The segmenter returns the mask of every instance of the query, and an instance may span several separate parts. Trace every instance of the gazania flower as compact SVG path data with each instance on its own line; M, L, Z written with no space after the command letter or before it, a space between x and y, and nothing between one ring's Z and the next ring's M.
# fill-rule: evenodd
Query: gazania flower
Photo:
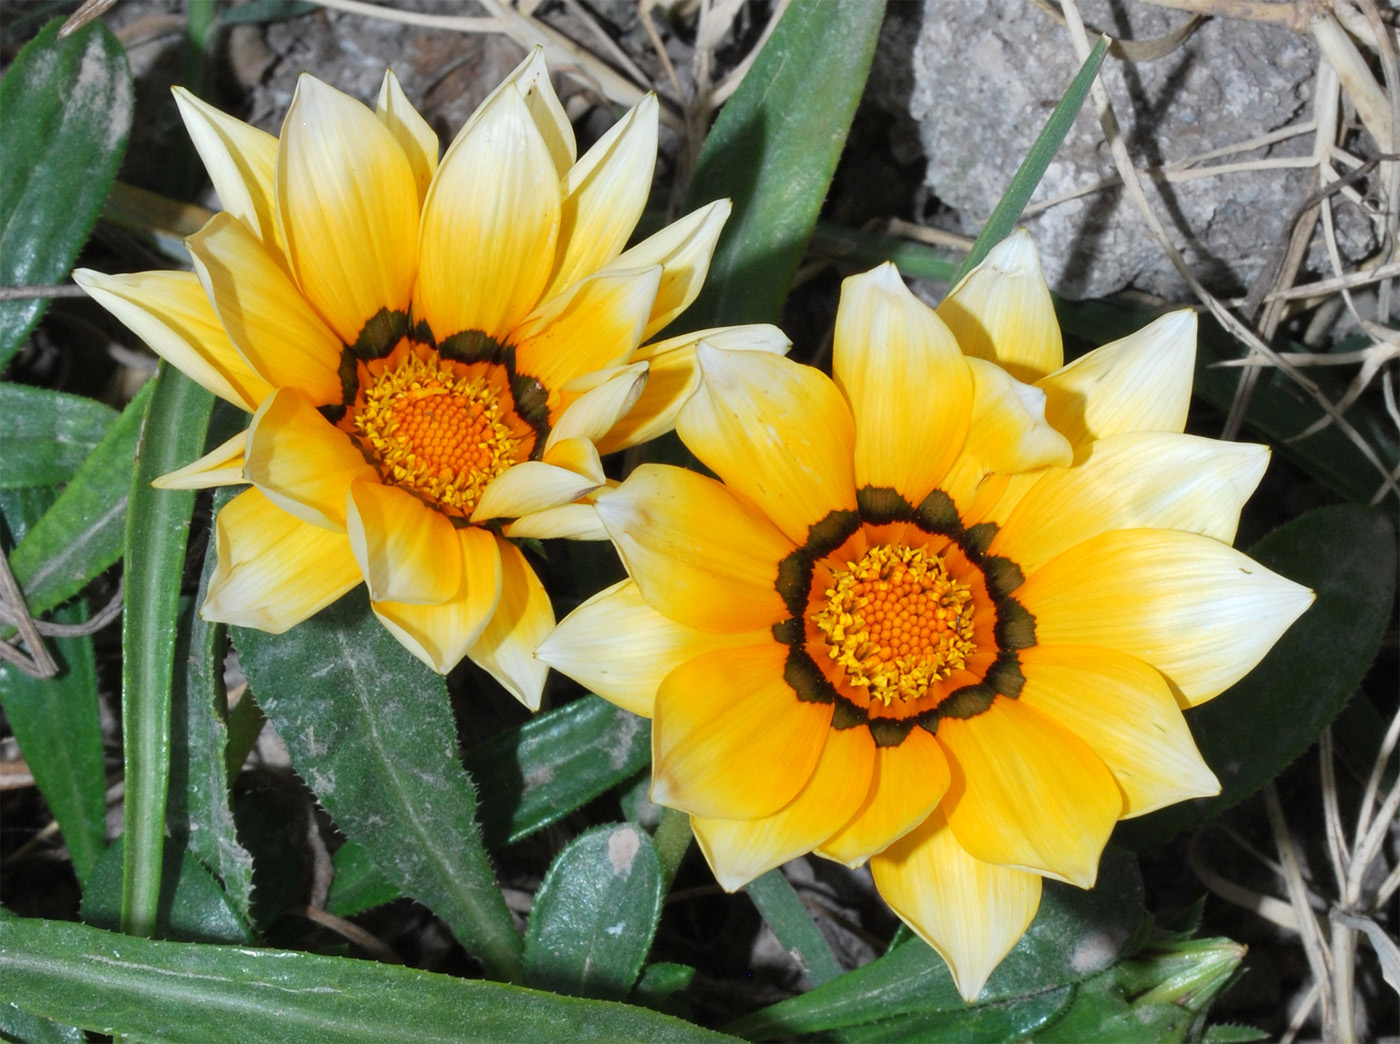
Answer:
M713 202L624 252L649 191L657 147L657 104L649 96L578 160L574 137L537 50L479 107L439 162L439 141L388 72L375 111L307 75L302 76L279 140L176 90L180 111L226 209L188 241L196 272L74 273L78 282L174 366L253 416L247 431L163 481L169 487L251 482L217 517L218 566L201 612L207 618L281 633L365 581L375 613L409 650L442 673L469 655L531 708L537 706L546 669L530 653L555 622L548 599L528 562L508 537L605 537L585 497L605 482L598 455L668 431L694 376L695 340L716 335L734 348L783 351L787 341L772 327L711 331L640 347L696 297L730 204Z
M598 501L598 511L631 576L565 618L537 655L621 706L653 719L653 800L686 811L718 881L729 890L810 850L853 867L869 860L877 888L897 913L945 958L969 1000L1035 916L1044 876L1089 888L1115 821L1219 789L1180 713L1215 696L1251 669L1313 596L1230 548L1240 510L1267 465L1266 449L1182 435L1191 384L1195 318L1182 311L1063 367L1060 337L1030 239L1022 232L1003 244L934 312L909 294L892 265L846 280L837 317L833 380L782 357L700 350L701 385L679 414L677 432L720 481L667 466L644 466Z

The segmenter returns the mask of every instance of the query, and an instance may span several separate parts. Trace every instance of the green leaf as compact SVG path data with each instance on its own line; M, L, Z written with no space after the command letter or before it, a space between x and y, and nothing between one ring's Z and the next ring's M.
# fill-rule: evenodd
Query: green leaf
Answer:
M67 1026L28 1013L9 1003L0 1004L0 1039L28 1044L84 1044L87 1038L83 1032L75 1027Z
M217 943L246 943L251 941L246 921L235 908L229 897L201 862L190 853L171 845L164 850L158 913L159 935L175 941ZM123 838L117 838L98 862L85 888L81 910L82 920L94 927L116 931L120 928L123 872Z
M1030 928L993 973L978 1001L982 1004L1014 1000L1080 981L1109 966L1142 935L1146 922L1141 883L1134 858L1112 846L1103 853L1097 886L1088 892L1055 881L1046 881L1039 911ZM826 1032L907 1014L921 1016L967 1009L942 959L922 941L912 937L892 947L884 956L808 993L765 1008L730 1024L725 1030L751 1040Z
M576 996L621 1000L627 996L637 979L659 922L663 893L660 866L649 834L631 824L601 824L571 841L553 861L535 897L526 935L524 961L527 983L533 987Z
M121 556L126 514L140 429L155 386L149 381L128 405L46 514L29 530L10 554L11 569L24 591L31 615L46 612L73 596Z
M92 229L124 153L132 116L133 96L125 52L114 36L97 19L61 41L57 34L63 18L52 20L18 55L0 86L0 215L0 286L57 284L65 278ZM48 306L45 299L0 302L0 368L8 362Z
M154 391L142 427L135 468L132 473L124 541L125 606L122 621L122 721L125 774L122 927L133 934L146 935L156 930L170 767L171 704L179 598L194 491L153 489L153 480L198 457L203 447L214 395L162 361L154 381Z
M824 200L867 77L884 11L884 3L873 0L793 0L732 98L726 103L705 141L685 199L687 211L727 196L735 207L717 246L704 290L671 332L724 324L776 321Z
M1114 839L1139 850L1161 844L1178 832L1205 822L1257 790L1307 749L1355 691L1379 649L1396 591L1396 535L1385 513L1351 504L1315 509L1273 531L1250 550L1251 556L1267 567L1317 591L1317 600L1249 675L1209 703L1185 712L1198 748L1223 785L1219 796L1180 804L1118 825Z
M362 587L308 621L279 636L241 627L233 630L234 642L258 704L289 748L293 764L342 831L362 845L386 880L434 910L495 978L518 979L521 941L499 891L475 822L476 800L471 780L456 757L454 725L444 680L405 650L371 613Z
M203 602L218 558L213 540L208 543L198 597L184 605L180 617L171 708L172 755L167 825L175 844L188 848L220 881L244 922L251 918L252 859L238 838L229 795L229 776L225 757L228 740L227 695L222 681L226 638L225 627L205 621L195 608ZM216 491L216 509L232 498L232 491L226 488Z
M1026 1039L1053 1021L1069 1008L1076 992L1075 985L1067 985L1020 999L976 1005L963 1010L943 1011L930 1014L906 1014L836 1031L831 1038L844 1042L914 1042L920 1044L973 1044L985 1041L989 1044Z
M787 952L801 964L813 986L819 986L840 976L842 969L817 925L792 886L777 868L762 875L746 886L745 891Z
M10 383L0 383L0 442L6 449L0 456L0 488L13 488L64 483L70 479L112 425L118 414L109 407L90 398Z
M228 1040L232 1031L241 1044L370 1044L409 1039L419 1044L477 1041L720 1041L732 1039L665 1015L617 1003L561 997L507 985L459 979L398 966L294 952L133 939L81 925L9 917L0 921L0 1002L10 1001L30 1012L99 1032L178 1042Z
M465 751L463 760L481 795L479 812L482 835L489 849L516 841L564 817L633 775L650 761L651 746L650 723L593 695L546 713Z
M957 282L986 257L989 251L1012 231L1058 149L1070 131L1108 49L1108 37L1101 37L1058 103L997 204L966 258L956 272L953 282Z
M346 918L400 898L402 893L384 879L363 847L354 841L347 839L331 858L334 873L324 909L333 915Z

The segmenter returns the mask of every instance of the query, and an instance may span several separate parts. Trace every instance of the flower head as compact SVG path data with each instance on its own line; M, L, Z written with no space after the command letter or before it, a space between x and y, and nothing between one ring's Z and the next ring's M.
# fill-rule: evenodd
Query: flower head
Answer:
M1250 670L1313 596L1230 548L1241 507L1265 470L1266 449L1183 435L1194 353L1194 314L1178 311L1063 368L1060 337L1030 238L1021 232L997 248L935 312L910 295L892 265L846 280L836 321L833 379L784 358L699 349L702 381L677 418L680 437L719 480L669 467L645 466L599 500L598 510L631 575L563 620L537 655L618 704L653 718L654 800L686 811L719 883L732 890L786 860L811 851L854 867L869 860L877 888L899 915L944 956L969 1000L1035 916L1044 876L1090 887L1113 823L1186 798L1216 793L1218 783L1197 752L1180 710L1212 698Z
M196 272L74 273L78 282L173 365L253 416L247 431L162 482L166 486L253 485L226 506L217 519L218 566L202 610L204 617L280 633L365 581L375 613L410 651L443 673L469 655L529 706L537 706L545 670L529 653L555 622L547 595L511 537L605 537L587 497L605 483L598 455L667 431L694 381L697 339L714 336L736 348L784 352L787 341L771 326L713 330L644 346L697 295L730 204L714 202L625 251L651 184L657 142L657 103L648 96L581 158L538 49L479 107L439 161L438 139L388 72L375 111L309 76L302 77L278 139L176 91L180 111L226 209L187 241Z

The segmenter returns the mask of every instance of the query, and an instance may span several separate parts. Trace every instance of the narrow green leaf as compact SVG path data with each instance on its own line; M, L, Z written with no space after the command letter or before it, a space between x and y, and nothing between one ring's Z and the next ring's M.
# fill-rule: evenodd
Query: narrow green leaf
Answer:
M773 869L751 882L745 890L786 951L800 961L812 986L819 986L840 976L842 970L824 937L793 887L778 869Z
M23 48L0 84L0 214L0 286L54 284L63 281L91 231L124 152L132 116L133 97L124 48L98 19L61 41L56 34L64 19L56 18ZM0 302L0 368L11 358L47 307L47 300Z
M721 1041L733 1039L668 1016L613 1002L561 997L513 986L462 979L373 962L284 951L134 939L75 924L8 917L0 920L0 1002L12 1002L29 1012L100 1032L176 1042L227 1040L232 1032L241 1044L379 1044L402 1039L427 1044L475 1041Z
M0 383L0 443L6 450L0 457L0 489L64 483L70 479L112 425L118 414L109 407L90 398L10 383Z
M524 961L527 983L534 987L575 996L622 1000L629 994L649 950L659 920L663 895L660 866L649 834L629 823L599 825L571 841L553 861L536 895L526 935Z
M158 916L162 937L176 941L215 943L248 943L250 939L247 921L234 906L231 899L205 867L193 854L171 845L164 850ZM119 931L121 919L120 907L123 877L123 838L117 838L98 862L84 892L80 915L84 922L97 928Z
M850 267L863 270L875 267L886 261L894 262L903 274L910 277L951 283L959 265L958 260L947 252L921 242L876 232L845 228L827 221L818 221L811 240L810 253L838 260Z
M462 759L480 791L479 816L484 842L493 849L520 839L573 812L637 772L649 762L651 749L650 723L593 695L546 713L465 751Z
M91 580L121 557L125 520L140 429L155 386L148 382L128 405L43 518L30 529L10 554L10 567L23 590L32 615L48 611L82 590Z
M1074 984L1016 999L977 1005L961 1010L906 1014L835 1031L831 1039L852 1044L872 1044L876 1042L910 1042L914 1044L992 1044L1029 1039L1038 1031L1050 1024L1070 1007L1076 992Z
M1058 882L1046 881L1038 916L1023 937L993 973L978 1001L982 1004L1013 1000L1079 981L1110 966L1141 934L1147 921L1135 858L1111 846L1102 857L1097 887L1087 892ZM919 939L910 936L878 959L805 994L762 1009L727 1026L726 1031L751 1040L827 1032L906 1014L922 1016L966 1009L941 957Z
M959 267L953 279L954 284L985 258L989 251L1012 231L1058 149L1072 127L1108 49L1109 39L1102 36L1068 87L997 204L967 257Z
M400 898L402 893L384 879L363 846L348 838L331 858L334 873L325 906L326 911L340 917L349 917Z
M437 913L494 978L518 979L521 941L499 890L475 822L477 802L471 779L456 758L455 731L444 680L407 652L373 616L362 587L308 621L281 635L234 627L234 642L258 704L289 748L293 764L342 831L365 848L384 878Z
M155 388L142 428L130 490L124 544L125 603L122 639L122 721L125 771L122 927L132 934L150 935L157 927L170 765L171 699L180 590L194 491L153 489L152 480L196 458L202 450L214 395L163 362L154 381Z
M1218 797L1183 803L1119 825L1114 835L1119 842L1139 850L1160 844L1178 832L1204 822L1256 791L1308 748L1356 689L1377 654L1394 601L1396 588L1396 535L1385 513L1353 504L1318 508L1276 529L1249 551L1256 561L1318 592L1316 602L1247 677L1210 702L1185 713L1200 751L1223 785Z
M868 74L884 12L883 0L793 0L736 92L721 111L702 148L686 198L687 211L722 197L731 199L735 208L719 241L704 290L683 316L673 332L723 324L776 321L828 190Z
M19 1044L84 1044L87 1038L83 1031L75 1027L63 1025L28 1013L9 1003L0 1004L0 1039L19 1042Z
M220 881L243 921L251 918L252 860L238 838L230 800L226 753L228 740L227 695L223 683L223 665L226 648L226 628L203 620L196 608L202 604L218 558L212 539L205 554L204 568L197 597L183 606L180 616L171 710L172 756L167 824L173 841L193 853ZM226 487L216 492L216 509L233 497Z
M61 673L48 680L33 679L9 665L0 666L0 706L30 767L38 787L59 826L80 882L85 881L106 842L106 783L95 662L91 636L45 639ZM32 487L7 492L1 513L10 532L21 536L52 505L56 490ZM64 623L76 623L86 618L86 604L81 602L58 609L54 619Z

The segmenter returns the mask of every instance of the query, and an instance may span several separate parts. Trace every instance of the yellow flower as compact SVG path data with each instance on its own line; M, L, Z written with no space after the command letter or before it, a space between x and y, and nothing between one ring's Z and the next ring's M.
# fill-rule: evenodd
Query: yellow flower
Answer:
M642 466L597 506L632 578L598 594L559 624L537 655L619 705L653 719L653 800L686 811L718 881L729 890L810 850L852 867L869 860L877 888L895 911L947 960L969 1000L1034 918L1044 876L1090 887L1114 822L1219 789L1180 712L1215 696L1251 669L1313 596L1230 548L1241 507L1266 469L1266 449L1183 435L1194 360L1194 314L1178 311L1063 368L1060 336L1030 237L1017 233L956 288L936 313L911 296L890 264L846 281L837 318L832 379L785 358L700 349L701 386L680 412L676 430L719 481L665 466Z
M277 139L176 90L180 111L226 209L187 241L196 272L74 273L90 294L188 376L254 416L246 432L157 484L184 488L250 482L217 519L218 566L202 611L205 618L281 633L365 581L376 615L411 652L442 673L469 655L530 708L537 707L546 670L530 653L555 622L548 598L523 554L505 536L606 538L586 498L605 483L598 455L667 431L695 381L696 340L716 336L732 347L781 353L787 341L774 327L723 328L642 346L696 298L730 204L711 203L624 252L651 185L657 142L657 101L644 99L581 158L538 49L478 108L439 162L438 139L388 72L375 111L305 74Z

